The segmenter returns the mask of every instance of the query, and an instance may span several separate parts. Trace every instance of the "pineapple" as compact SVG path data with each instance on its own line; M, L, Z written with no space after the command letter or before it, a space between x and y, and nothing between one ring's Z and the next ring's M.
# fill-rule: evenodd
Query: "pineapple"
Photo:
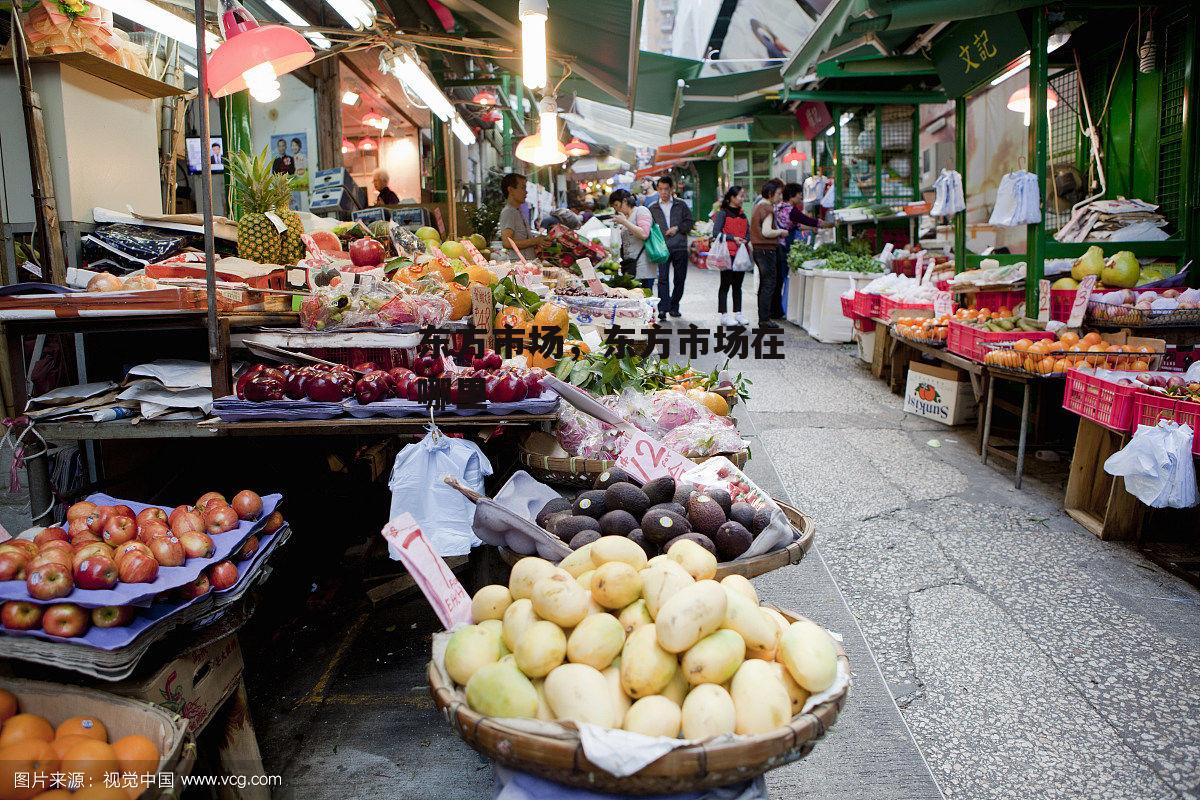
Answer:
M304 232L302 221L298 213L290 209L291 197L295 180L294 176L277 174L273 176L280 185L277 189L277 194L280 199L280 205L276 208L276 213L286 225L288 229L284 232L281 247L281 265L295 265L306 256L306 249L301 237Z
M228 156L228 169L233 189L241 203L243 212L237 224L239 257L265 264L295 264L303 254L303 246L299 239L302 228L298 214L287 209L291 197L292 177L271 173L271 159L265 147L258 157L236 151ZM287 231L281 234L266 213L273 213L287 225ZM296 240L285 254L284 248L289 239Z

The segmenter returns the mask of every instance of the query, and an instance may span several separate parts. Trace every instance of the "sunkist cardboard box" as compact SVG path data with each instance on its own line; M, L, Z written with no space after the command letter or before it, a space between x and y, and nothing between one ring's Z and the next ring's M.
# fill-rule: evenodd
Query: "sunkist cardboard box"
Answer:
M904 397L904 412L935 420L949 426L962 424L975 418L977 409L974 394L966 374L960 370L913 361L909 366L908 380Z

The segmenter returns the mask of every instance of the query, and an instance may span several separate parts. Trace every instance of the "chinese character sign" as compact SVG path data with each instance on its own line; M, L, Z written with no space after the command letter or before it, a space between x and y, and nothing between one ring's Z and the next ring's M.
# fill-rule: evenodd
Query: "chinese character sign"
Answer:
M1014 13L962 20L948 27L935 41L932 47L932 57L939 76L948 95L956 98L969 93L1005 70L1029 49L1028 38L1018 16Z

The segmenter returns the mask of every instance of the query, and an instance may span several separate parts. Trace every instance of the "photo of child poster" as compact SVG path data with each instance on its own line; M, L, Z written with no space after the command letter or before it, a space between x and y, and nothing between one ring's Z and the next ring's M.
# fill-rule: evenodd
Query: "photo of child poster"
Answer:
M293 210L304 210L307 202L307 193L309 186L308 153L307 132L272 135L270 141L270 152L272 156L272 172L293 175L296 180L296 191L293 192L292 205Z

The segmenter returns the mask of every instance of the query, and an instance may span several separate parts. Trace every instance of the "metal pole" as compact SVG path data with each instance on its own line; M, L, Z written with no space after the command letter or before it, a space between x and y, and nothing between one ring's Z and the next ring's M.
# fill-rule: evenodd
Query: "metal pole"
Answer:
M505 73L501 78L501 98L507 110L501 115L502 161L503 171L507 173L513 171L512 124L511 114L512 110L512 103L509 88L509 76Z
M221 357L216 300L214 224L212 205L212 175L210 158L201 158L202 167L200 191L201 207L203 218L206 279L208 344L210 369L214 369ZM207 58L205 50L204 0L195 0L195 25L197 49L198 88L201 154L209 153L211 144L209 97L207 86ZM214 375L214 390L217 382Z
M456 200L457 168L456 162L455 143L456 137L451 133L450 124L442 125L443 147L446 166L446 197L449 235L451 239L458 239L458 230Z
M843 166L842 162L840 106L832 105L831 110L834 122L833 126L834 130L832 142L834 175L835 208L841 208L844 202L844 196L842 188ZM846 231L839 225L835 230L836 240L842 243L846 238Z
M1045 8L1040 7L1033 10L1033 26L1030 53L1029 83L1031 108L1029 134L1029 161L1031 170L1037 177L1039 200L1044 199L1047 167L1047 129L1048 125L1047 92L1048 27ZM1043 221L1027 228L1026 315L1038 308L1038 285L1044 273L1044 250L1045 225L1043 208Z
M967 188L966 152L967 124L967 97L958 97L955 101L955 142L956 146L955 165L961 177L965 199ZM968 270L966 238L966 209L954 215L954 244L955 272Z

